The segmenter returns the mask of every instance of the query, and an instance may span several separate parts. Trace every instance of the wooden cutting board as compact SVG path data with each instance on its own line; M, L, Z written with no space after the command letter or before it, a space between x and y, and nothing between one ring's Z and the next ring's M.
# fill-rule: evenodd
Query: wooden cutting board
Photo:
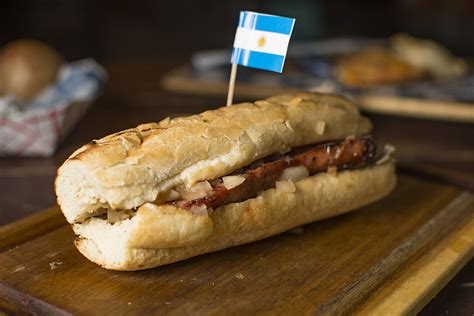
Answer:
M320 222L306 225L303 232L284 233L268 239L206 255L166 266L138 272L119 272L102 269L79 254L72 244L73 234L56 207L33 216L0 228L0 310L46 314L112 314L116 315L164 313L175 314L225 314L258 313L331 314L357 311L362 314L416 312L426 303L473 254L474 240L473 195L453 187L401 175L397 188L390 196L358 211Z

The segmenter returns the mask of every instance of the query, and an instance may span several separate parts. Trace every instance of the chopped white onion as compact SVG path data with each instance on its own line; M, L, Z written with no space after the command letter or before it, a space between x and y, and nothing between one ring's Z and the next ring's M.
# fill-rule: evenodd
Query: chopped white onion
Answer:
M166 192L166 194L165 201L167 202L177 200L179 198L180 194L176 191L172 189L171 189Z
M391 160L391 156L386 153L382 156L382 157L375 162L376 165L380 165L384 164L389 161Z
M395 147L392 145L386 144L384 147L384 153L382 157L376 161L376 165L380 165L392 160L393 153L395 152Z
M393 154L395 152L395 148L394 146L389 144L385 144L384 149L385 152L389 154Z
M223 183L227 190L233 189L241 184L245 181L245 178L242 176L224 176L226 177L222 177Z
M325 129L325 125L326 125L324 121L318 121L316 124L316 130L317 134L322 135L324 134Z
M208 192L212 190L212 187L208 181L203 181L195 184L191 187L188 189L185 188L180 186L177 189L183 199L188 200L193 200L201 198L206 196Z
M202 191L186 191L182 193L181 192L181 197L185 200L191 201L192 200L199 199L204 197L207 195L206 191L200 190Z
M191 187L191 191L199 191L203 190L203 191L207 192L212 190L212 187L208 181L203 181L195 184Z
M207 207L205 205L197 206L195 205L190 208L190 212L194 214L194 215L201 216L208 216L208 214Z
M279 190L284 191L282 192L292 193L296 191L296 188L293 182L291 181L276 181L276 189Z
M282 174L280 178L280 180L285 180L298 181L309 176L309 173L306 167L302 166L299 166L295 167L290 167L285 169Z
M110 223L115 223L129 218L130 216L130 215L124 212L119 211L111 209L108 209L107 212L107 221Z
M174 190L181 194L182 193L186 191L186 186L183 184L182 184L178 185L178 186L174 188Z

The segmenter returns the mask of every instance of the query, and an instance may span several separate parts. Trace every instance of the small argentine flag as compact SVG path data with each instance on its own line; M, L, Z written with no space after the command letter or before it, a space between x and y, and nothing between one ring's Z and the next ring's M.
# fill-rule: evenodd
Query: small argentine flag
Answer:
M240 12L240 18L234 42L231 60L232 63L250 67L273 71L281 73L283 69L286 54L295 19L247 11Z

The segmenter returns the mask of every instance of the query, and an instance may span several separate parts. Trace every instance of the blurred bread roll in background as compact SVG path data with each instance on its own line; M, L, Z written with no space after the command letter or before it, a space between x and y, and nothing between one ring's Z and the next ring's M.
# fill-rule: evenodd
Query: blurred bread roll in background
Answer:
M430 40L416 38L407 34L400 33L393 36L390 41L395 53L398 57L414 66L429 72L434 79L450 79L459 77L468 72L468 63L463 59L452 55L449 50L438 43Z
M425 74L424 70L412 65L397 57L389 50L383 47L373 46L375 47L368 47L357 52L341 58L336 66L335 73L339 81L345 85L351 87L367 88L380 85L403 83L418 80L424 78Z
M0 50L0 95L14 94L20 102L28 102L46 87L55 82L60 68L63 62L63 58L55 49L40 41L29 39L21 39L10 42Z

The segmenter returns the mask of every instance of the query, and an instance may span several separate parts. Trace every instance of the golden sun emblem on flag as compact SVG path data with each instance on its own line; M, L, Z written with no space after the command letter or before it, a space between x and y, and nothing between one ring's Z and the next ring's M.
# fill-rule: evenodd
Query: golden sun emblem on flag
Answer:
M263 36L261 36L258 41L258 45L259 47L263 47L264 46L266 42L266 38Z

